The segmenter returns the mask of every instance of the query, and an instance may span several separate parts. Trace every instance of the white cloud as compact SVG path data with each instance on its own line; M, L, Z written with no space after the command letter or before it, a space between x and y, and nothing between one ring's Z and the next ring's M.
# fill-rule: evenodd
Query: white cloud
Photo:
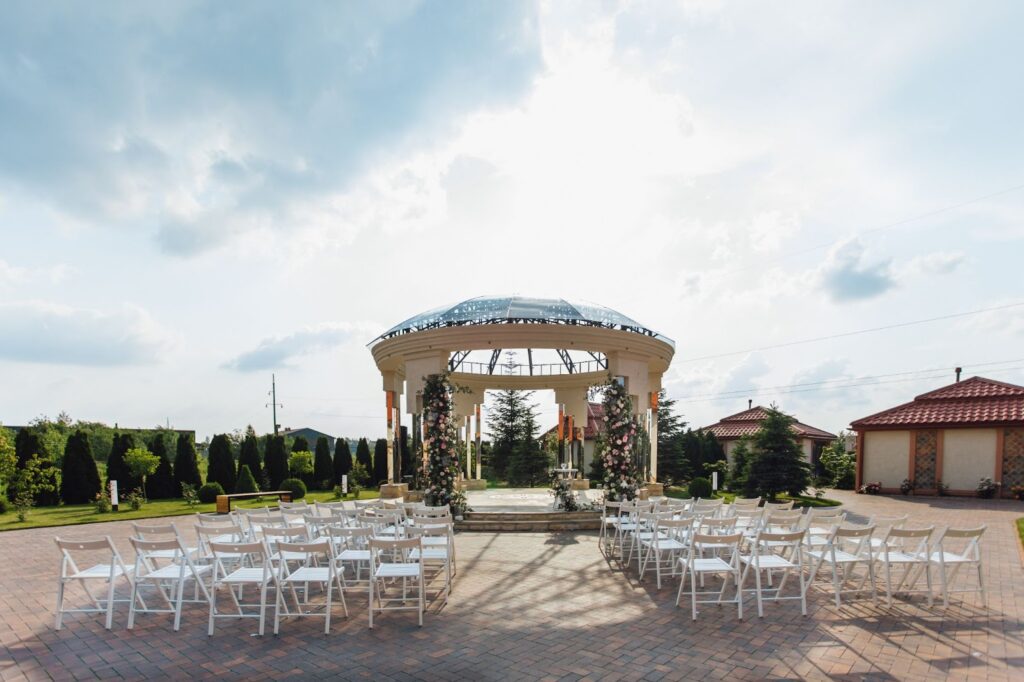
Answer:
M163 329L143 308L127 304L116 310L110 311L76 308L45 301L25 301L0 304L0 359L18 362L106 366L148 364L158 362L164 353L175 345L175 335Z
M353 325L326 324L302 330L285 336L274 337L262 340L254 349L245 352L226 363L224 367L244 372L248 372L285 367L295 358L329 350L348 341L352 337Z
M911 260L907 266L907 271L911 274L938 275L952 274L966 262L966 254L961 251L947 251L945 252L936 252L917 257Z
M872 298L880 295L893 288L896 283L890 268L890 259L871 263L864 263L865 249L859 240L853 239L841 243L833 248L819 270L818 276L822 288L835 302L846 302Z

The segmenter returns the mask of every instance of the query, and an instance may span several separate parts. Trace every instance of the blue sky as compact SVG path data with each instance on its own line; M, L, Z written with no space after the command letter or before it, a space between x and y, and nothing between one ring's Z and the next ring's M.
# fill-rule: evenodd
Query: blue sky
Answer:
M277 372L283 423L356 436L383 432L379 379L365 345L374 335L416 312L483 293L513 292L590 300L615 308L676 340L678 354L666 382L692 424L706 424L746 406L746 396L778 404L810 424L830 429L944 383L934 372L845 388L789 393L780 387L963 365L967 372L1023 382L1024 309L1018 308L816 343L701 360L695 358L1024 301L1017 274L1024 249L1024 189L988 196L1024 184L1020 27L1024 10L1018 3L708 2L304 3L301 12L279 3L3 3L0 14L0 372L0 421L13 424L66 409L73 417L140 426L169 422L204 434L270 424L265 393ZM546 395L538 395L548 420L554 410Z

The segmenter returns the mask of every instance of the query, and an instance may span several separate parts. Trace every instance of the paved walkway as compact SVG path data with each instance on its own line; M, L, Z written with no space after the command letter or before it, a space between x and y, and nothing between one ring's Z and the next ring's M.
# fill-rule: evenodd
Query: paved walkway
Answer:
M173 633L169 616L141 616L134 631L125 631L126 609L119 610L110 633L92 616L70 616L64 631L52 630L57 554L51 540L56 533L77 538L108 532L127 553L128 523L0 533L0 679L214 678L281 679L296 677L390 680L828 679L843 680L942 679L1024 679L1024 579L1011 521L1024 513L1024 505L1007 501L869 497L839 494L850 510L865 514L908 513L918 521L990 524L984 545L991 596L988 610L971 603L953 605L947 610L898 601L892 609L862 601L836 609L824 592L812 593L809 615L803 619L796 604L770 606L763 620L737 621L730 610L707 609L696 623L674 606L675 582L655 591L651 579L642 584L605 562L594 534L461 534L458 538L459 574L451 601L445 609L433 608L421 630L407 614L386 614L373 631L367 629L365 606L352 596L350 621L339 620L327 637L316 620L283 623L281 636L255 637L253 621L223 623L213 639L205 635L205 610L195 606L186 611L181 632Z

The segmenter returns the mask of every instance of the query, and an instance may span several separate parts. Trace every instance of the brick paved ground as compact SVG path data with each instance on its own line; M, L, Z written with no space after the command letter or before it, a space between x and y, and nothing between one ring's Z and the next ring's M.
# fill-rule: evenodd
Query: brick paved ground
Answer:
M117 614L114 631L106 632L97 617L76 615L60 633L51 629L57 558L52 536L82 537L109 532L126 552L127 523L0 533L0 679L182 678L243 677L252 679L293 677L454 680L601 679L896 679L953 678L1024 679L1024 650L1021 627L1024 614L1024 581L1011 521L1024 513L1024 507L1009 501L842 496L849 510L863 514L906 512L919 521L990 524L984 544L991 595L989 609L959 603L946 610L898 601L892 609L862 601L836 610L824 592L812 593L809 617L800 617L797 604L769 606L765 618L738 622L730 610L707 609L696 623L674 605L675 583L659 591L609 567L599 551L595 534L462 534L457 539L461 569L450 605L429 615L422 630L405 614L387 614L374 631L367 630L365 606L358 606L325 637L317 620L283 623L281 636L254 637L254 621L224 623L212 639L205 635L205 611L196 605L186 612L181 632L173 633L169 616L141 616L134 631L125 631L126 606Z

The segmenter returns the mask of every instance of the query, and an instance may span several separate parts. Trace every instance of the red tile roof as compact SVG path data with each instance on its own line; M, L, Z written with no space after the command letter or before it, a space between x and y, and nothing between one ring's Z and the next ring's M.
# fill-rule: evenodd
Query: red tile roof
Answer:
M584 428L584 440L592 440L596 439L603 426L602 420L603 416L603 404L590 402L588 405L588 415L586 424ZM557 425L542 434L542 438L557 433Z
M912 401L854 421L851 426L858 430L875 428L958 426L997 424L1024 424L1024 387L979 377L972 378L919 395Z
M756 406L741 412L724 418L717 423L704 428L711 431L720 440L729 440L751 435L759 430L760 424L768 415L768 409L762 406ZM818 440L832 440L836 438L834 434L800 422L795 422L791 428L798 436Z

